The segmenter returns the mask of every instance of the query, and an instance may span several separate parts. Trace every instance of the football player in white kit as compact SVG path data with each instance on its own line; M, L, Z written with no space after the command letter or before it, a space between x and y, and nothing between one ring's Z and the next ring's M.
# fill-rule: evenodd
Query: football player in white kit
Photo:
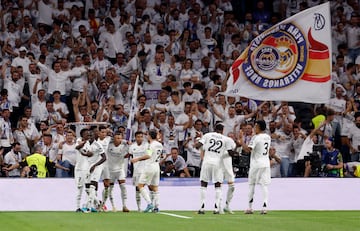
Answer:
M102 145L95 141L94 132L95 131L89 130L87 131L89 139L85 142L81 142L76 148L84 155L88 156L89 167L88 172L89 172L89 176L85 185L86 189L88 192L88 196L87 201L86 208L83 208L83 212L97 212L94 202L96 199L96 191L98 187L98 182L100 179L103 167L102 164L105 162L106 158Z
M102 192L102 200L99 206L99 210L105 211L105 207L104 206L106 202L109 195L110 179L110 175L108 165L108 152L107 154L109 144L111 140L111 138L108 134L108 129L104 126L99 126L99 130L97 142L101 144L106 156L106 160L102 165L102 170L101 177L103 181L104 187L103 191Z
M253 214L252 206L255 189L255 185L257 184L261 185L263 192L263 205L262 209L261 214L267 214L268 194L268 186L271 181L271 171L270 166L269 151L271 143L271 137L265 133L266 127L266 122L263 120L259 120L255 122L255 134L248 145L244 143L242 138L242 134L240 131L240 143L244 151L251 151L250 162L250 166L248 179L249 183L249 192L248 196L249 204L249 208L245 212L245 214Z
M163 146L157 139L158 134L156 130L149 130L148 135L149 146L144 156L134 158L130 161L133 163L137 163L139 161L145 161L144 169L140 176L138 186L141 195L145 200L148 204L144 212L158 212L159 198L158 187L160 179L160 168L159 163L162 156L163 150ZM153 192L153 203L151 200L148 191L147 192L143 186L148 185L149 189Z
M220 214L221 189L221 185L224 177L223 172L222 164L223 156L229 154L227 153L232 153L232 150L235 146L234 141L230 138L226 136L222 135L224 127L222 124L217 124L215 127L215 132L210 132L201 137L195 145L196 149L202 147L203 159L203 163L201 169L200 176L201 186L200 195L201 207L197 214L205 214L205 209L204 211L206 193L208 182L212 181L215 186L215 207L214 214Z
M144 142L144 139L142 131L137 131L135 134L135 143L131 144L129 148L129 153L132 157L133 158L137 158L142 156L145 155L149 145L148 142ZM144 167L144 161L139 161L133 164L133 176L132 181L133 179L133 184L136 188L136 200L137 206L139 213L141 210L141 197L140 192L138 187L139 181L140 176L143 171Z
M88 129L82 129L80 132L81 137L76 140L76 147L75 147L77 151L76 162L74 170L74 176L77 188L76 204L77 208L76 212L83 212L80 206L82 193L86 182L89 175L89 166L88 157L91 153L85 151L81 152L80 149L85 148L86 148L85 143L87 142L88 138Z
M108 145L107 157L108 167L110 175L110 182L109 193L110 201L112 205L114 211L116 211L113 198L113 193L112 195L114 184L117 180L118 181L121 193L122 203L123 206L122 211L125 212L130 212L126 205L127 197L127 193L125 184L126 182L125 163L125 159L128 154L128 145L126 141L127 140L123 140L123 134L118 131L114 133L113 141Z
M227 146L228 144L227 150L231 150L230 152L228 151L225 152L222 158L221 165L224 175L224 180L227 182L228 186L228 190L226 196L225 206L223 210L222 212L221 207L220 209L220 213L222 213L223 211L228 213L233 214L233 212L231 208L230 207L231 200L232 200L235 189L235 175L233 169L232 161L232 157L235 153L236 144L234 140L228 135L229 139L230 138L229 142L227 142Z

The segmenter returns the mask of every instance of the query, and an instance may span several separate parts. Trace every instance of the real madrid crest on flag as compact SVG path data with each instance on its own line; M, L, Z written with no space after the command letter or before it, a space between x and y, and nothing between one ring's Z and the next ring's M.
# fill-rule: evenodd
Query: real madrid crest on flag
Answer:
M297 101L315 103L327 103L330 97L331 81L330 75L331 71L331 55L330 15L329 2L303 11L281 22L262 33L253 40L237 60L235 60L230 70L230 76L228 80L226 94L231 95L239 95L258 100L276 100Z

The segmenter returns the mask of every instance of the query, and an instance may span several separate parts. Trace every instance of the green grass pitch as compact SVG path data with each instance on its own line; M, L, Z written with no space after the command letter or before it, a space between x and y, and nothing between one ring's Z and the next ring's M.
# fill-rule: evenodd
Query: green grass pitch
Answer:
M358 230L360 223L360 211L271 211L266 215L260 215L258 211L251 215L246 215L241 211L236 211L235 214L214 215L211 211L206 211L206 215L199 215L192 211L163 211L158 214L133 212L127 213L117 212L95 213L87 214L71 212L0 212L0 231L31 231L35 230L54 231L108 231L112 230L121 231L148 231L152 230L161 231L228 231L234 230L263 231L295 231L299 230L336 231Z

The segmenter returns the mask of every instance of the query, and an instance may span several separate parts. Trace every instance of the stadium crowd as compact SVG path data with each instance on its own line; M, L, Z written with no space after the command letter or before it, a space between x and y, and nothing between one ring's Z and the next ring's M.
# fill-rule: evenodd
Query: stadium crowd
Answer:
M72 177L76 160L76 149L62 147L73 145L83 128L97 129L96 124L107 125L107 132L110 136L120 131L125 137L134 90L138 78L139 88L137 95L131 141L136 140L135 134L140 131L144 134L153 129L160 131L159 139L164 147L165 157L161 162L162 176L198 177L201 166L200 151L194 146L202 135L214 130L214 125L220 121L224 126L224 134L234 139L239 155L232 158L234 170L238 177L247 175L249 157L239 144L249 142L254 133L254 121L261 118L267 122L267 133L271 135L272 143L270 154L273 177L303 176L319 176L331 170L329 166L340 165L334 176L359 176L360 130L360 36L359 0L341 0L331 1L332 44L333 68L332 77L333 89L330 101L324 105L288 102L262 102L242 97L225 96L228 69L253 38L276 23L302 10L325 2L320 0L291 0L287 1L251 0L171 0L165 1L150 0L1 0L1 78L0 87L1 102L0 134L2 177L34 176L42 170L29 168L30 157L35 152L46 157L47 177ZM340 151L336 163L328 162L311 147L325 144L330 139L333 147ZM319 160L303 150L304 142L310 147L307 151L318 156ZM128 161L128 171L131 175L131 165Z

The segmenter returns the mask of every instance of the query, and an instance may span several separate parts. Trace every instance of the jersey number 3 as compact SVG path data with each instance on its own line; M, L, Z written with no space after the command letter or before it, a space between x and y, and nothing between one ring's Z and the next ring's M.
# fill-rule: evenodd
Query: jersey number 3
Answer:
M265 152L264 151L263 155L267 155L268 153L269 145L270 144L266 142L265 144L264 142L264 146Z

